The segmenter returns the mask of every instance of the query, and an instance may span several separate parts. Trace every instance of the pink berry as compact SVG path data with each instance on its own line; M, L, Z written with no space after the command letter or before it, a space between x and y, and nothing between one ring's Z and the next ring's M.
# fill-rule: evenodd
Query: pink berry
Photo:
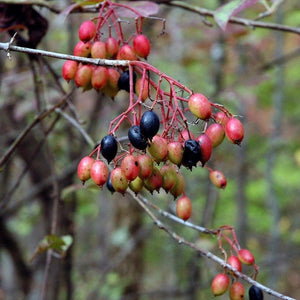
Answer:
M139 164L138 159L136 156L132 155L128 155L124 157L121 164L121 168L124 174L128 181L132 181L138 176L140 167Z
M118 59L123 60L128 60L132 61L137 60L137 57L133 48L133 47L127 44L124 44L120 49L118 53Z
M229 292L229 294L230 300L243 300L244 298L245 292L243 284L239 282L234 282L231 286Z
M189 197L188 197L184 195L177 200L176 205L176 212L177 216L185 221L189 219L191 215L192 211L192 203Z
M236 118L230 118L226 124L225 128L225 132L226 136L231 143L235 144L240 145L244 137L244 128L242 123Z
M75 75L77 70L78 64L76 61L68 60L64 63L62 70L62 75L64 79L68 82L73 79L74 79Z
M213 291L214 296L219 296L225 293L229 287L230 281L229 277L225 274L223 273L219 273L221 274L217 274L214 278L211 285L212 293Z
M215 171L210 171L209 176L210 180L216 187L224 189L226 187L227 183L226 177L225 177L223 173L217 170L213 170Z
M75 82L78 87L82 87L84 90L88 89L91 83L91 81L93 70L92 66L88 65L80 65L77 70L75 76Z
M202 134L195 140L199 143L200 147L200 160L202 164L202 166L210 159L212 152L212 143L208 135L204 134Z
M109 58L114 58L117 54L119 50L119 44L117 40L113 37L109 37L105 42L106 51L108 59Z
M89 41L93 38L95 37L96 33L96 28L95 23L89 20L82 23L79 28L78 33L79 39L84 42L88 42Z
M255 263L255 259L252 253L247 249L241 249L240 251L239 249L238 256L239 260L243 263L247 265L253 265Z
M90 42L85 43L81 41L79 41L76 45L74 49L73 54L76 56L85 57L89 57L91 53L91 46L92 46Z
M93 70L91 80L92 86L97 90L101 89L107 84L108 78L108 72L106 67L100 66L96 66L98 67L94 67Z
M92 58L96 58L105 59L107 55L106 51L106 47L105 43L100 41L97 41L93 43L91 47L91 56Z
M90 172L91 178L94 182L96 184L100 186L101 187L105 184L108 178L109 171L108 168L104 162L100 160L99 160L97 161L96 161L92 164Z
M88 156L84 156L80 161L77 168L77 174L79 179L84 182L90 178L90 171L93 164L95 160L92 157Z
M210 101L204 95L199 93L194 93L196 94L191 95L188 101L188 105L191 112L198 118L203 120L207 120L211 117L212 113L212 110Z
M141 34L140 34L136 36L133 41L133 47L137 55L141 57L146 59L150 53L151 47L150 43L148 39L145 35Z
M213 123L207 128L205 132L209 137L211 140L213 148L214 148L221 144L224 139L225 135L225 131L223 126L221 124L217 123Z

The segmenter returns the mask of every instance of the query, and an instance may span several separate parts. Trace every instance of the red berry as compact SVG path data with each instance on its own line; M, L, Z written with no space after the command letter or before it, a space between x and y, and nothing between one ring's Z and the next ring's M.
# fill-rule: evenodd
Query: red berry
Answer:
M129 183L129 188L134 192L135 192L136 195L141 191L144 185L144 184L143 180L139 177L136 177L134 180Z
M148 39L145 35L140 34L136 36L133 41L133 47L137 55L141 57L146 59L150 53L151 47L150 43Z
M93 70L91 80L92 86L97 90L101 89L107 84L108 78L108 72L106 67L100 66L96 66L98 67L94 67Z
M214 148L221 144L224 139L225 135L225 131L223 126L221 124L217 123L213 123L206 129L205 134L210 138L212 143L212 147Z
M99 185L101 187L105 184L108 178L109 171L108 168L104 162L100 160L96 161L92 164L90 172L91 177L95 184Z
M144 184L147 190L151 193L153 193L154 190L159 191L162 186L163 182L163 179L159 169L157 167L153 167L153 169L152 173L144 182Z
M118 59L123 60L131 60L129 61L137 60L137 57L133 48L133 47L127 44L124 44L120 49L118 53Z
M244 298L245 292L243 284L239 282L234 282L231 286L229 292L230 300L243 300Z
M239 260L243 263L247 265L253 265L255 263L255 259L253 254L247 249L241 249L240 251L239 249L238 256Z
M89 89L89 88L91 85L91 81L93 70L92 66L88 65L80 65L77 70L74 78L75 82L78 87L82 87L85 90Z
M140 167L139 164L137 157L133 155L128 155L124 157L121 164L121 168L124 174L128 181L132 181L133 180L138 176Z
M162 186L165 191L168 192L174 187L177 182L177 177L176 168L175 170L174 166L168 165L164 165L160 170L161 173L163 177L163 184Z
M62 75L64 79L68 82L72 79L74 79L77 70L78 64L76 61L68 60L67 60L64 64L62 68Z
M195 139L195 138L194 134L187 129L184 129L180 134L178 137L178 141L184 144L184 142L191 139Z
M229 277L225 274L223 273L219 273L221 274L217 274L214 278L211 285L212 293L213 291L214 296L219 296L225 293L229 287L230 281Z
M209 177L211 181L216 187L224 189L226 187L227 183L226 177L225 177L223 173L217 170L213 170L215 171L210 171L209 176Z
M89 57L91 53L91 43L89 42L85 43L81 41L79 41L76 45L74 49L73 54L76 56L85 57Z
M110 177L111 183L115 191L119 192L123 194L125 193L128 187L128 182L121 168L122 167L117 167L111 171Z
M212 110L210 101L203 95L199 93L194 93L196 94L191 95L188 101L188 105L191 112L198 118L203 120L207 120L211 117L212 113Z
M183 194L185 187L185 181L183 175L179 172L177 172L177 180L175 185L170 191L171 194L176 198L182 194Z
M77 174L79 179L84 182L90 178L90 171L93 164L95 160L92 157L88 156L84 156L80 161L77 168Z
M140 98L143 102L149 97L150 91L150 87L149 82L146 78L143 82L141 77L138 79L137 80L135 86L135 91L138 97L142 97Z
M214 113L214 118L216 122L224 126L224 128L226 124L229 119L229 118L224 112L220 111L218 112L215 114Z
M168 149L167 150L168 143L166 139L158 135L155 135L152 140L152 141L148 147L148 150L151 155L155 161L159 163L160 162L164 161L167 157Z
M118 92L119 91L118 86L118 82L120 77L120 73L115 69L113 68L109 68L107 69L108 73L108 78L106 86L103 88L102 92L106 93L109 97L114 98Z
M242 123L236 118L230 118L226 124L225 128L225 132L226 136L231 143L235 144L240 145L244 137L244 128Z
M241 272L242 270L242 266L241 262L237 256L231 255L233 256L231 256L228 258L227 263L237 270L237 271Z
M204 134L202 134L195 140L199 143L200 147L200 160L202 164L202 166L210 159L212 152L212 143L208 135Z
M109 37L105 42L106 51L108 59L109 58L114 58L117 54L119 50L119 44L117 40L113 37Z
M144 154L139 156L138 155L138 160L140 168L139 169L139 177L143 179L147 178L152 174L153 168L153 161L151 157L146 154Z
M181 164L183 155L183 149L184 151L182 144L178 141L179 142L176 141L169 143L167 148L168 150L167 158L173 163L179 166Z
M95 41L97 42L94 42L91 48L91 56L92 58L96 58L105 59L106 57L107 56L105 43L100 41Z
M90 40L95 37L96 33L96 28L95 23L89 20L82 23L79 28L78 33L79 39L84 42L86 42Z
M185 221L189 219L191 215L192 211L192 204L190 198L184 195L177 200L176 205L176 212L177 216Z

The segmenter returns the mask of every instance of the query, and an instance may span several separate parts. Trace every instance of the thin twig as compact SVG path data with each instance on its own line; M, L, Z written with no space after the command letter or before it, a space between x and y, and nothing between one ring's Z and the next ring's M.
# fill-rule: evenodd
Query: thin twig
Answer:
M230 17L228 22L230 23L237 24L252 28L261 28L279 31L287 32L300 35L300 28L283 25L275 23L270 23L258 21L235 17ZM173 7L178 7L198 14L202 16L210 17L214 17L215 11L210 10L196 6L194 6L188 3L181 1L173 1L166 3L166 4Z

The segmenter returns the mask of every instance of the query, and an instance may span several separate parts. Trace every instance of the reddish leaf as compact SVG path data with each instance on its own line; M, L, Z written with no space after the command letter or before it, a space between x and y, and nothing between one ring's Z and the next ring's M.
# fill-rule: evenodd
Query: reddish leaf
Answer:
M132 10L125 8L120 7L116 7L115 10L118 15L122 17L133 18L137 17L137 14L133 11L135 11L140 15L144 17L147 17L151 15L157 14L158 10L159 12L159 7L156 3L148 1L133 1L135 2L129 1L121 1L122 5L128 5Z
M229 20L229 18L243 10L256 4L259 0L233 0L219 7L216 11L214 15L214 18L217 24L224 30L226 30L226 27Z

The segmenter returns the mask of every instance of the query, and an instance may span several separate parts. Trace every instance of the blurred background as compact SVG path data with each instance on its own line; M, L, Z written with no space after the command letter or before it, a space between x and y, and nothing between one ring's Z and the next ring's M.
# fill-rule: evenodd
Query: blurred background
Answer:
M69 98L67 106L58 109L32 128L10 158L1 166L0 181L0 299L105 299L109 300L128 299L214 299L210 287L213 277L222 270L220 266L197 254L193 249L179 244L156 226L148 216L130 196L111 195L106 188L100 190L89 184L82 187L75 170L80 159L91 152L93 142L97 142L107 133L109 122L127 107L128 95L122 92L118 94L114 101L92 90L84 92L76 88ZM211 101L225 105L232 113L239 116L245 127L245 139L240 147L234 146L227 141L214 150L209 166L224 172L228 182L225 190L218 190L209 182L207 169L197 168L191 172L182 168L186 181L186 192L193 202L192 223L213 229L226 225L234 226L241 246L252 251L260 268L258 282L296 299L300 298L300 117L299 93L300 79L300 35L280 31L229 24L226 31L222 31L211 18L206 18L213 26L207 26L200 15L171 5L160 4L158 16L166 19L166 33L162 35L162 22L158 19L145 19L143 33L150 39L152 48L148 62L194 91L207 95ZM4 52L0 52L0 152L1 158L20 134L47 107L59 102L74 88L74 83L67 84L61 77L62 60L50 58L36 59L23 53L11 52L11 61ZM78 39L77 32L80 24L97 14L80 13L70 14L67 18L46 8L33 7L43 18L35 36L42 39L37 48L55 52L71 54ZM204 235L159 216L163 221L181 236L195 243L201 248L222 257L216 237ZM277 11L261 20L300 28L300 4L296 1L284 1ZM173 198L163 193L150 195L146 191L143 196L163 209L173 213ZM244 18L255 19L266 8L259 2L239 15ZM224 2L213 0L196 1L191 0L186 3L214 10ZM61 9L71 5L69 1L52 1ZM1 43L11 39L6 31L0 34ZM52 259L47 254L47 242L54 249ZM73 124L72 120L79 121L86 134ZM22 20L33 20L32 15L22 14ZM192 130L198 135L202 129L196 126ZM134 21L126 25L130 31ZM228 299L228 293L218 299ZM276 299L265 294L265 299ZM253 270L244 270L249 276Z

